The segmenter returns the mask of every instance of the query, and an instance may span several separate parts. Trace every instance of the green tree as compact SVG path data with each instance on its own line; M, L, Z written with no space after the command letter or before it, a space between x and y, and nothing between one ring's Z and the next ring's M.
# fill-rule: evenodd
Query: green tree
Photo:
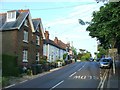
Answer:
M74 55L77 55L77 49L73 47L71 47L72 51L73 51Z
M64 61L65 60L68 54L69 53L65 53L63 56Z
M99 46L98 49L99 53L97 53L97 57L100 58L104 55L107 55L108 54L108 50L104 49L103 47Z
M78 53L77 58L79 61L83 55L84 54Z
M89 59L91 56L90 52L87 52L86 54L85 52L81 58L81 60L89 60Z
M109 3L104 6L101 7L99 11L96 12L95 10L93 13L93 18L90 25L87 27L87 31L90 31L89 35L94 38L95 37L100 41L101 45L104 49L112 48L116 48L114 47L118 48L119 51L120 49L120 45L119 47L120 41L120 22L119 24L120 20L120 2L118 3Z

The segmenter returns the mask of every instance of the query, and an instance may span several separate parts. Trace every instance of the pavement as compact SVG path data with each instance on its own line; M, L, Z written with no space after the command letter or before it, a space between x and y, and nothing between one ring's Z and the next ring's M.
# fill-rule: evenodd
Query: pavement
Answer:
M115 74L113 69L110 70L108 80L107 88L120 90L120 61L117 60L115 63Z

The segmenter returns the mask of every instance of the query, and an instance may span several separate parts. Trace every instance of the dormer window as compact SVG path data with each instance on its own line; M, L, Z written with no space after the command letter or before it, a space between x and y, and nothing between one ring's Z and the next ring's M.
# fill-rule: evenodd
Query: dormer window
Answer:
M28 26L28 20L25 20L24 25L27 26Z
M8 11L7 14L7 22L14 21L16 20L16 11Z

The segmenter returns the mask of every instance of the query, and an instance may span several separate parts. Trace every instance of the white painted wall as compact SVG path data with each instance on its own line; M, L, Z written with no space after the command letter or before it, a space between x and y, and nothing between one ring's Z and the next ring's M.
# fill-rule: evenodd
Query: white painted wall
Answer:
M66 52L66 51L58 48L52 45L48 44L49 45L44 44L43 47L43 55L47 56L47 58L48 56L47 61L52 62L53 62L59 59L62 60L63 60L63 56Z

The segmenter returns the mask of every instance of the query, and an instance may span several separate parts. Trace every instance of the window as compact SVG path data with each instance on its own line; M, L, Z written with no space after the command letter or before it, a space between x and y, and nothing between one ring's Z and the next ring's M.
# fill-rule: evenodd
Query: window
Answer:
M28 32L26 31L24 31L24 40L22 41L27 42L28 42Z
M10 12L7 12L7 22L14 21L16 20L16 12L14 11Z
M40 43L39 39L40 41L39 36L36 36L36 44L39 45L40 45L39 41Z
M23 62L28 62L28 51L27 50L23 50Z
M37 52L36 55L36 61L39 61L39 52Z
M8 15L8 19L12 19L15 18L15 12L9 12Z
M24 25L27 26L28 26L28 20L25 20Z

